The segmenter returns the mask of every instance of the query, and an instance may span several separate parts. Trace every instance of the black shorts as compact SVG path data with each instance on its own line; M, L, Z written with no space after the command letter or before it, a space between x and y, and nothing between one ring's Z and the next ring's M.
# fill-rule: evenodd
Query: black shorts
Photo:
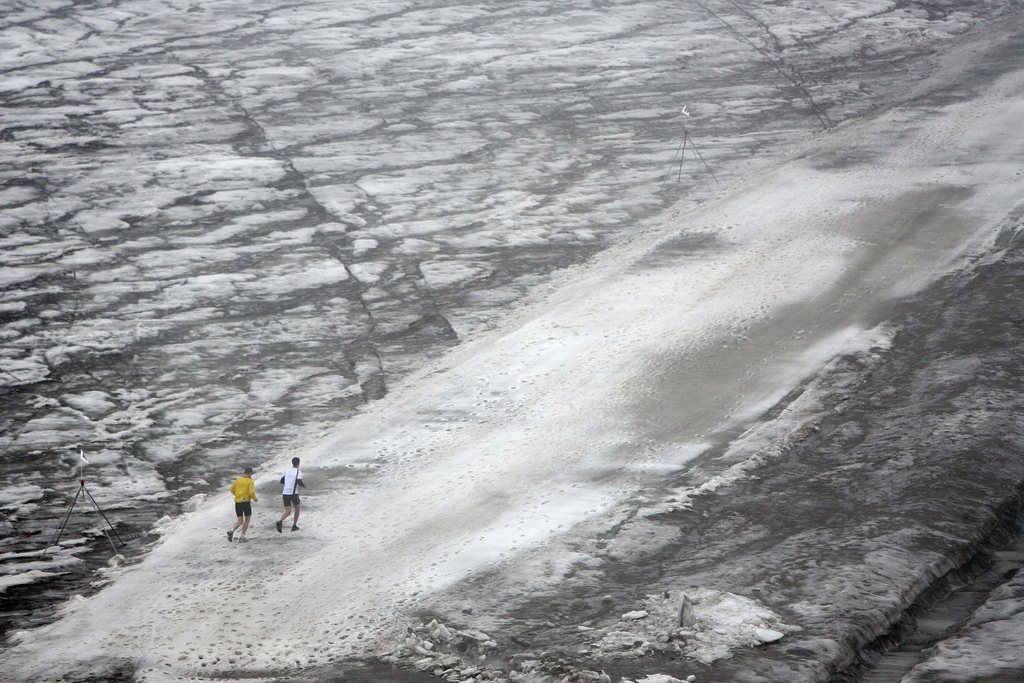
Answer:
M252 514L251 503L247 501L247 502L238 503L237 501L235 504L235 511L237 517L250 517Z
M294 494L290 495L282 495L284 507L291 507L293 506L298 507L300 504L300 498L298 494Z

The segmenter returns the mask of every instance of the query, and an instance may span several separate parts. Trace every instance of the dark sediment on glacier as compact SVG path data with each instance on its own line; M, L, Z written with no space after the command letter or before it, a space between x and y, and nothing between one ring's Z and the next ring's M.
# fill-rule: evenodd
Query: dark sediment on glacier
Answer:
M692 511L663 516L663 523L683 526L689 538L670 550L652 570L656 583L676 581L709 585L758 598L804 631L765 649L738 654L701 672L700 680L827 679L844 667L859 649L889 631L909 606L968 564L993 541L997 543L1018 528L1024 479L1024 432L1021 369L1024 364L1024 311L1018 289L1024 273L1024 234L1007 237L1007 251L998 262L950 277L924 296L906 304L896 322L902 329L891 350L850 395L833 397L833 413L781 460L758 472L755 479L697 502ZM857 359L850 358L850 370L856 372Z
M501 657L506 659L547 652L539 659L560 662L558 671L587 670L634 678L655 672L710 681L830 680L849 673L862 651L894 637L908 615L963 579L988 551L1011 538L1020 526L1024 485L1024 397L1020 368L1024 366L1024 307L1018 289L1024 274L1024 236L1018 220L1007 228L995 249L972 267L947 277L922 294L898 305L890 322L899 330L890 347L840 359L823 379L823 407L812 421L796 428L782 455L752 472L750 477L693 499L691 505L606 531L591 552L601 560L599 571L579 566L555 592L527 600L502 622ZM799 630L768 646L736 650L731 657L705 665L656 649L624 660L594 648L590 629L613 622L626 605L638 605L646 595L698 587L725 591L757 600ZM634 556L602 552L642 525L650 542ZM665 490L687 485L687 473ZM705 473L723 465L706 462Z
M837 681L861 681L865 683L887 683L907 680L905 676L918 676L908 680L945 681L954 679L943 669L948 663L941 652L967 635L972 656L969 662L957 656L952 668L970 672L962 680L995 682L1003 680L1018 681L1020 676L1019 657L1013 657L1013 651L1019 651L1024 632L1014 620L1013 612L1024 612L1024 602L1020 593L1020 583L1024 577L1024 536L1018 535L1008 543L1003 543L1003 534L996 534L992 540L994 547L991 552L982 552L961 570L950 574L923 595L892 630L860 653L860 659L839 677ZM1016 524L1009 520L1008 532L1013 533ZM1002 607L1010 606L1011 616L1009 620ZM990 621L1000 622L995 629L987 628ZM1005 659L1009 655L1011 660L1008 667L998 660Z
M78 37L79 15L105 16L101 7L33 11L15 23L47 58L38 64L11 62L19 86L5 91L4 143L11 162L1 181L24 233L5 242L5 264L40 272L4 284L1 316L16 377L0 392L2 461L10 480L36 491L18 494L0 510L0 551L20 555L42 549L74 491L75 445L93 454L92 481L103 503L125 502L113 516L122 534L136 537L127 555L138 558L151 547L143 532L195 494L217 491L250 451L271 454L381 396L395 380L455 343L461 322L478 324L560 267L583 260L706 182L700 167L665 162L679 140L678 101L718 102L723 85L740 98L734 106L713 105L701 123L700 142L718 140L714 171L723 182L759 158L762 165L809 132L871 111L911 72L929 74L933 55L954 32L1003 12L997 3L923 3L914 20L899 6L893 29L881 14L846 23L829 17L806 39L784 46L750 10L681 6L648 30L641 20L629 40L643 59L621 54L615 81L591 79L589 37L581 59L498 71L463 94L459 88L409 100L410 83L420 83L422 55L396 66L382 85L373 69L342 83L280 75L239 99L232 96L250 66L283 49L321 63L321 77L345 62L341 52L302 53L307 23L282 17L273 31L210 14L190 28L175 24L168 40L147 6ZM424 145L419 124L440 152L423 163L448 158L454 170L447 181L423 173L424 192L401 191L414 216L439 210L465 248L448 246L444 238L421 254L394 235L353 243L357 232L340 230L321 193L377 168L376 153L358 173L328 162L326 144L394 152L401 158ZM110 557L102 540L74 568L0 592L0 631L32 627L52 620L52 608L70 595L91 593L94 570ZM502 213L551 234L549 241L492 245L477 212L476 183ZM481 278L428 287L418 265L436 250L444 261L487 261ZM389 275L372 287L354 277L306 285L302 273L364 263L387 263ZM487 26L517 27L500 13L444 28L449 38L477 40ZM472 118L480 130L463 154L433 124ZM372 231L402 219L360 201L347 221ZM569 164L554 182L533 178L533 165L547 159ZM387 13L356 23L356 34L375 35L392 17ZM76 205L94 208L116 196L109 220L93 220ZM206 154L231 160L213 183L205 173ZM771 19L780 27L809 21L800 7ZM295 276L264 292L259 282L279 269ZM572 210L549 222L547 205L572 199ZM382 123L345 133L371 110ZM336 122L338 140L314 133L326 120ZM218 237L218 231L262 215L245 230ZM519 195L543 197L536 209L516 207ZM493 158L524 160L494 174ZM268 401L262 391L270 382L288 390ZM182 173L158 170L166 158L181 161ZM664 30L673 30L672 51L659 48ZM87 45L98 36L109 42L101 55ZM146 107L134 107L135 88L146 90ZM291 240L310 229L310 242L298 248ZM76 532L96 526L75 515ZM175 51L183 41L190 44L188 60ZM945 99L966 97L970 88L960 87ZM251 279L253 285L206 286Z

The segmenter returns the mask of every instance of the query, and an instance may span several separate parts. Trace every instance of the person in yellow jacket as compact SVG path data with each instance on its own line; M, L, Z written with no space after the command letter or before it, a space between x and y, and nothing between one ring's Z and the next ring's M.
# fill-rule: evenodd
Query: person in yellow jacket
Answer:
M233 541L234 532L241 526L241 532L237 541L241 543L247 542L245 534L249 526L252 513L251 502L257 502L254 483L252 477L253 467L246 467L244 474L234 481L229 490L233 494L235 503L236 522L233 528L227 532L227 538L229 542Z

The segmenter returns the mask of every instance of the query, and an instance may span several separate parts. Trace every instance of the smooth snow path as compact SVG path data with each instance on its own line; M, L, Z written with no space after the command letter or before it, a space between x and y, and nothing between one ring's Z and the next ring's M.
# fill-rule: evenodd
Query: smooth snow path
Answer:
M575 270L510 314L502 327L460 347L310 447L298 449L311 487L306 491L301 533L278 535L271 526L279 511L277 476L293 453L280 454L261 468L260 497L249 545L228 544L223 536L232 518L230 500L223 495L173 523L163 543L97 595L70 603L61 621L25 634L0 659L1 670L40 680L125 659L137 661L150 678L179 678L217 672L264 674L349 656L376 653L422 598L546 543L556 552L576 523L607 510L662 471L681 466L715 438L751 419L876 322L894 296L912 292L990 238L1024 194L1024 140L1016 133L1024 103L1024 78L1016 74L997 81L986 96L941 108L904 109L833 132L801 158L692 214L669 216L663 225Z

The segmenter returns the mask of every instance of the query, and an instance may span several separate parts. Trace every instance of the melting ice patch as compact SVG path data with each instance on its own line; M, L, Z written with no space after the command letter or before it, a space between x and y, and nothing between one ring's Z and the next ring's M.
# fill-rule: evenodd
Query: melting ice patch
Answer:
M29 502L43 498L44 490L40 487L33 484L20 484L0 489L0 508L11 507L19 507Z
M68 569L83 563L76 555L86 550L82 540L68 542L47 552L32 551L20 553L16 552L0 553L0 596L10 588L28 585L66 574Z
M784 624L776 614L753 599L730 593L702 588L647 596L644 608L623 614L617 622L608 627L593 631L593 654L604 659L636 658L656 651L677 653L705 664L728 657L738 648L753 647L780 640L787 633L798 631L799 627Z
M468 262L446 261L437 260L423 263L419 266L428 285L433 288L449 287L455 284L486 277L493 272L493 268L486 263L476 262Z

